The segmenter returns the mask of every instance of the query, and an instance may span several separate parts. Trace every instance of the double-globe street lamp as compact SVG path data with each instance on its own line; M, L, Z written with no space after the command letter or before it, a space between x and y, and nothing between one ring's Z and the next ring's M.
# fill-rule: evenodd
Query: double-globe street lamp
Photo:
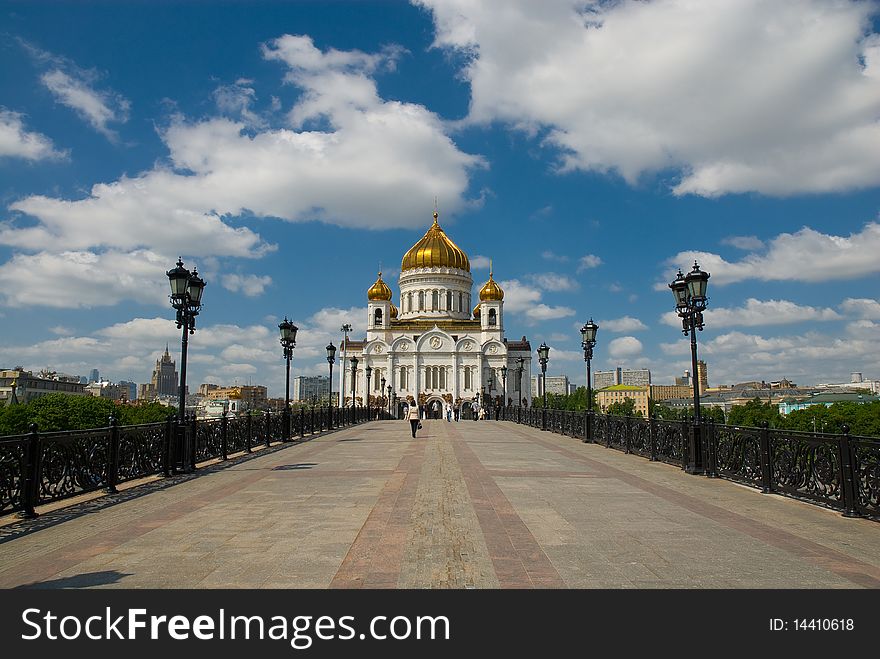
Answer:
M356 401L355 399L356 387L357 368L359 360L355 355L350 358L351 366L351 384L352 406L352 423L355 423L356 415L356 407L355 409Z
M191 272L183 266L183 260L179 257L176 267L166 273L169 279L171 291L170 300L172 306L176 311L176 322L178 330L182 328L181 365L179 389L178 425L179 466L184 471L190 471L194 465L194 455L187 444L185 421L187 353L188 341L188 334L193 334L195 330L195 319L199 313L203 291L206 284L199 276L196 268Z
M519 357L516 361L517 366L516 370L517 376L518 406L522 407L522 379L524 371L524 366L525 360L523 357Z
M503 401L502 408L506 411L508 403L507 402L507 380L508 368L505 363L500 369L502 379L503 387Z
M585 435L585 441L592 441L592 405L593 400L591 378L591 360L593 356L593 349L596 344L596 337L598 326L591 318L589 322L584 324L581 329L582 343L586 365L587 401L587 423Z
M542 342L537 351L542 372L543 403L542 422L542 430L547 430L547 421L546 417L547 413L546 371L547 366L549 359L549 346L547 346L545 342Z
M685 336L690 336L692 363L692 375L694 411L693 422L690 434L686 472L696 474L703 473L704 469L701 438L701 418L696 331L704 329L703 314L708 302L707 288L709 273L702 271L695 260L692 271L685 275L679 270L677 276L669 285L675 299L676 311L682 319L682 331Z
M332 402L333 398L332 393L332 380L333 366L335 361L336 348L331 341L326 347L327 359L329 366L329 380L328 403L328 408L331 421L332 426L332 411L333 407Z
M293 350L296 344L296 336L298 329L285 315L284 320L279 324L280 342L283 348L283 354L286 364L286 380L283 436L285 441L290 440L290 425L291 420L290 399L290 364L293 357Z
M364 370L365 370L366 385L365 394L365 401L367 412L367 419L371 418L370 417L370 408L371 410L370 401L370 382L373 368L369 365L367 365Z
M392 407L392 387L389 383L387 386L387 403L389 417L391 415ZM385 380L383 377L383 384Z

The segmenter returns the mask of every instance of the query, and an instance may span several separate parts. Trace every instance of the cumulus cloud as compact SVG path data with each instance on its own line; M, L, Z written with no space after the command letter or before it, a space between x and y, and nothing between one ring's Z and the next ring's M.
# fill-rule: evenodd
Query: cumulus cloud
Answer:
M560 255L555 253L551 250L546 250L541 253L542 259L556 261L563 263L568 261L569 257L565 255Z
M840 306L841 310L848 315L854 315L863 318L873 320L880 320L880 302L874 299L858 298L846 298Z
M231 85L222 85L216 88L213 93L215 104L220 112L241 120L248 127L259 129L265 128L267 124L266 120L253 110L252 106L256 101L256 92L254 88L249 86L253 81L245 79L240 79Z
M732 246L738 249L749 251L753 251L761 249L764 245L763 241L762 241L755 236L730 236L721 240L721 243Z
M32 161L65 158L67 154L56 150L51 139L40 133L29 131L25 128L21 114L0 107L0 157L16 157Z
M127 252L112 250L99 255L89 251L65 251L57 253L42 251L32 255L18 254L0 266L0 294L5 304L15 307L40 306L63 308L92 307L113 305L127 299L145 303L162 304L167 298L167 278L165 274L170 261L146 249ZM107 273L113 273L113 286L100 286L95 283L106 280Z
M743 306L736 308L709 308L704 313L704 318L707 325L713 328L740 327L781 325L809 321L827 321L838 320L842 317L834 309L802 305L786 300L770 300L762 301L750 297ZM662 316L662 322L673 327L681 327L681 318L674 312L668 312Z
M775 195L846 190L880 183L880 126L876 112L880 99L880 37L872 31L871 18L877 6L868 2L812 0L781 2L774 0L670 0L609 2L506 0L413 0L431 11L436 28L435 45L465 54L464 75L471 85L470 122L487 123L498 120L539 137L560 151L559 169L615 172L631 183L646 173L675 169L681 172L673 193L710 196L749 191Z
M40 81L53 95L58 102L72 109L97 131L112 140L118 139L116 132L108 127L109 123L125 123L128 119L130 105L129 101L117 93L105 90L93 89L91 77L78 70L65 71L59 68L54 68L41 76Z
M846 236L827 234L805 227L794 233L783 233L770 240L766 251L761 253L752 253L737 261L729 261L714 253L699 251L684 251L667 260L668 265L675 267L689 264L698 261L701 268L711 274L710 285L723 285L752 279L812 282L863 277L880 271L880 260L876 256L880 251L880 223L870 221L859 231ZM666 283L658 283L654 288L665 291ZM674 270L670 269L666 273L670 282L674 276Z
M276 248L246 226L232 226L232 219L245 214L296 221L318 220L345 226L374 229L424 225L426 203L438 194L451 214L466 204L469 170L485 165L481 158L461 152L447 135L444 121L423 106L380 98L372 73L390 68L400 51L392 49L375 54L317 49L309 37L287 35L264 45L263 56L287 66L286 80L301 90L299 100L289 113L291 128L259 130L227 117L210 117L195 122L176 115L160 134L168 152L168 160L141 174L95 185L84 199L66 199L35 195L11 203L12 218L0 225L0 243L36 255L15 257L35 262L72 260L62 253L75 252L85 260L103 258L102 252L129 253L144 250L172 259L177 253L180 235L188 235L193 257L259 257ZM222 91L215 99L225 110L242 112L250 107L248 91L241 98ZM149 297L135 288L122 288L139 300ZM47 79L59 84L67 79L54 75ZM10 277L10 260L1 269ZM27 298L29 283L19 294ZM245 91L246 79L235 85ZM104 115L95 109L96 123ZM31 300L46 296L38 291Z
M632 336L624 336L613 339L608 345L608 353L610 357L618 359L620 358L633 357L640 354L643 349L643 344L636 338Z
M576 313L573 309L563 306L550 306L541 302L542 292L538 288L523 283L516 279L499 282L505 294L504 301L504 312L521 313L530 321L534 322L571 316Z
M636 318L628 316L624 316L616 319L604 320L597 323L600 329L618 333L641 331L648 329L646 325L640 320Z
M577 272L579 273L585 270L597 267L602 264L602 259L595 255L589 254L579 258Z
M549 291L572 291L577 290L580 286L578 282L569 276L549 272L529 275L529 279L542 289Z
M271 277L267 276L229 274L223 276L221 281L224 288L233 292L240 292L249 297L255 297L261 295L264 291L266 287L273 283Z
M488 270L490 267L490 261L489 257L481 255L476 255L469 258L471 269Z

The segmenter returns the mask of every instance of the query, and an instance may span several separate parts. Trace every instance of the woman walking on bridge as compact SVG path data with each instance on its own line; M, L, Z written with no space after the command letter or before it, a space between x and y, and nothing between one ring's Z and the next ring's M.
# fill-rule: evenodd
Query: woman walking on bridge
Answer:
M416 432L420 424L420 418L419 407L415 403L411 403L408 408L407 418L410 422L411 426L412 437L415 438L416 436Z

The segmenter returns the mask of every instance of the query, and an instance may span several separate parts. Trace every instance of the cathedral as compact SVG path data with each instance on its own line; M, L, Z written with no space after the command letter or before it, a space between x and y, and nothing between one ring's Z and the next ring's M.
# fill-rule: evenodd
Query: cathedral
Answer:
M388 385L399 400L414 400L431 407L435 401L460 405L473 400L491 398L493 406L504 401L506 367L506 392L508 404L531 404L531 349L526 337L512 342L504 337L503 312L504 292L495 280L490 267L489 278L480 289L475 307L471 308L473 283L468 256L442 230L435 210L432 224L423 237L403 256L399 281L399 305L393 303L394 294L380 275L367 292L368 304L366 341L348 341L342 355L346 370L345 392L350 405L352 380L351 367L345 360L357 357L354 398L363 404L367 381L365 368L372 368L369 384L371 400L387 395ZM386 390L382 391L383 378Z

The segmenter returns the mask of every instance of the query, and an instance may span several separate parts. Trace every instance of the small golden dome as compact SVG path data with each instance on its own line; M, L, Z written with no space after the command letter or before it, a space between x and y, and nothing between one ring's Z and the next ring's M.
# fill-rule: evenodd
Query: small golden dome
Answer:
M490 271L490 276L488 281L484 284L479 293L479 297L481 301L503 301L504 293L500 286L494 281L491 270Z
M390 318L393 319L397 319L398 315L398 309L392 302L390 310Z
M474 308L472 314L475 319L479 318L480 316L480 304L477 304Z
M433 216L434 220L432 225L425 234L403 257L401 268L401 272L417 268L434 267L443 267L454 268L470 272L469 260L466 254L447 236L438 223L438 214L435 210Z
M377 280L368 290L368 300L373 301L389 301L392 299L393 295L392 291L382 279L382 273L379 271Z

